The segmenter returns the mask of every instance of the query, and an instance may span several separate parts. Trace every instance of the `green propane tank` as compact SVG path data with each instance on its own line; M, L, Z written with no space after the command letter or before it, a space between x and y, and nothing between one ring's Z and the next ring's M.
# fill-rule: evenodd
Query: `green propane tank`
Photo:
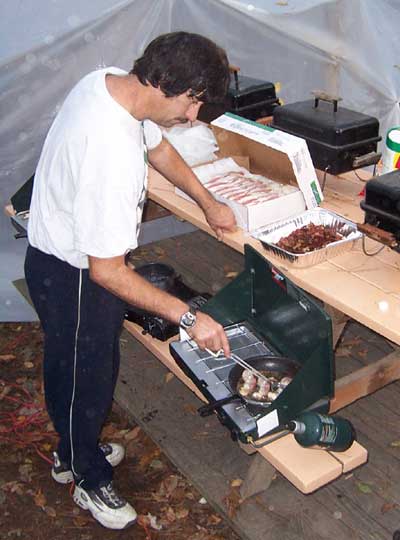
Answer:
M304 412L295 419L289 422L287 427L293 433L296 440L301 446L307 447L316 446L320 448L328 448L333 451L341 452L346 450L351 446L355 439L355 431L351 423L346 419L336 416L335 417L312 412Z

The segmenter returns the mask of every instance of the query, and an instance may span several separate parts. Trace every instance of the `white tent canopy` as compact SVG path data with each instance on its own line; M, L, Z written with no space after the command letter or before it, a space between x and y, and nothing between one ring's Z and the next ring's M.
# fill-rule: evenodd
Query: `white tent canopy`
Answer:
M388 128L400 124L399 96L400 88L400 0L219 0L98 0L91 2L76 0L1 0L0 12L0 206L4 205L34 171L46 133L65 95L82 76L97 68L109 65L130 69L135 58L139 56L148 42L159 34L176 30L185 30L201 33L213 39L226 49L231 63L240 66L242 74L273 82L285 103L308 99L312 90L319 89L343 97L342 106L379 117L383 139ZM0 273L0 320L29 320L35 316L10 285L12 280L23 275L22 268L26 242L13 240L10 225L3 215L0 219L0 247L2 260L7 260Z
M227 50L231 64L239 65L243 74L277 83L280 98L287 103L309 98L311 90L320 89L343 97L343 106L380 118L382 137L389 127L400 124L399 96L400 92L400 1L394 0L254 0L250 3L239 0L102 0L91 2L52 0L18 0L3 0L0 10L0 201L4 202L34 171L45 134L66 93L87 72L106 65L115 65L128 69L147 43L160 33L181 29L201 33L215 40Z

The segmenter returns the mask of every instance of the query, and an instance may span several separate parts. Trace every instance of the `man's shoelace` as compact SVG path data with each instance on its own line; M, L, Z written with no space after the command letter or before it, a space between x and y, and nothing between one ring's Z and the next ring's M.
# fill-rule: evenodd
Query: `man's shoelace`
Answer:
M126 501L121 497L118 494L113 488L112 481L108 485L99 487L101 492L104 500L108 506L121 507L125 505Z

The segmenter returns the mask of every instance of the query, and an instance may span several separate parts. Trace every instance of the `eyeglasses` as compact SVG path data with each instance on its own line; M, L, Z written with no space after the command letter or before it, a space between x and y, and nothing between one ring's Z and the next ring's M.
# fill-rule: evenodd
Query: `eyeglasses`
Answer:
M187 97L191 100L191 104L196 105L201 101L201 97L205 94L205 89L197 94L191 94L190 91L187 95Z

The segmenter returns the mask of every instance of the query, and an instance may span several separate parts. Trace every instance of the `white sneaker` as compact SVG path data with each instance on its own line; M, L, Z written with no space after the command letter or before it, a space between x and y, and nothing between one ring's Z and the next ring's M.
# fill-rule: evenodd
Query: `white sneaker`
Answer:
M78 486L75 486L73 497L74 502L84 510L89 510L94 518L103 526L110 529L124 529L135 523L137 518L137 514L133 507L118 494L114 488L112 482L107 483L109 484L104 484L95 489L90 490L86 490Z
M69 466L64 462L59 459L57 452L53 452L53 456L54 460L51 474L54 480L62 484L66 484L74 481L73 474ZM98 446L103 452L108 462L114 467L118 465L123 459L125 454L125 450L123 446L117 443L105 443Z

